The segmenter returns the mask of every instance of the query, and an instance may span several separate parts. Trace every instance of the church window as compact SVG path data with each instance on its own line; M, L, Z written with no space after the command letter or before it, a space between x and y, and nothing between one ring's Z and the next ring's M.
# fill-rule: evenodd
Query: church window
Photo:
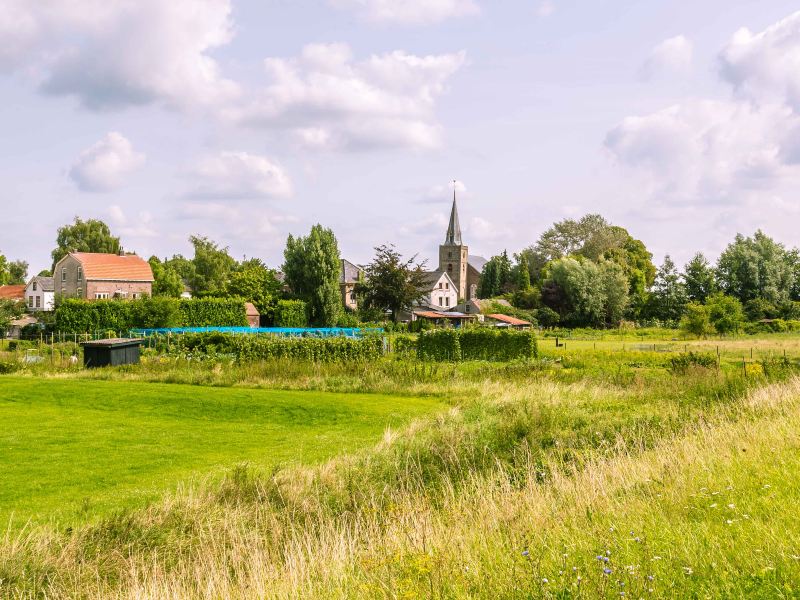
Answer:
M448 273L452 273L453 269L453 265L449 263L447 269Z

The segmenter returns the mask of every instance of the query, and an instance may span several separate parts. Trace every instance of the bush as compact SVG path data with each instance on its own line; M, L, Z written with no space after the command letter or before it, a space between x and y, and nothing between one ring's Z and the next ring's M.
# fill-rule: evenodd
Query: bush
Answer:
M245 306L243 300L236 298L204 298L191 300L161 297L132 300L99 300L91 301L76 299L65 299L55 311L55 327L58 332L81 333L103 330L118 332L136 328L160 328L183 327L224 326L240 327L247 326Z
M529 331L503 330L484 328L467 329L437 330L421 333L417 342L417 354L420 359L440 361L477 360L504 361L536 358L538 354L536 337L534 333Z
M690 302L686 307L684 316L681 321L680 326L683 331L699 337L704 337L713 332L714 330L710 320L709 309L705 306L695 302Z
M265 360L283 358L316 362L344 362L376 360L383 355L383 339L378 336L368 336L361 338L331 337L284 337L267 334L234 335L217 332L186 334L172 337L168 351L174 355L201 354L209 356L222 355L232 356L239 360ZM164 351L164 339L158 343Z
M669 359L668 367L672 372L684 373L692 367L709 368L715 368L717 365L717 359L715 355L710 353L690 352L674 356Z
M402 356L410 356L416 354L417 350L417 341L414 337L407 335L398 335L392 339L392 349L395 354Z
M723 334L738 332L744 318L742 306L738 299L718 293L710 297L706 303L710 322L718 333Z
M274 323L276 327L295 328L303 328L308 326L307 311L306 303L300 300L282 300L277 303L275 311L275 316Z

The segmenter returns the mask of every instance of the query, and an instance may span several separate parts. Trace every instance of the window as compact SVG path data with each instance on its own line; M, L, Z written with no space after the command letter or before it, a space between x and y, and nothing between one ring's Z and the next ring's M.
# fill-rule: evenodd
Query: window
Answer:
M41 298L40 296L36 296L35 300L36 308L41 308Z
M133 292L132 295L132 299L138 299L140 296L140 294L136 292Z
M35 280L32 285L32 289L33 291L37 291L37 283Z
M452 253L450 250L448 253L448 258L452 258Z
M449 287L449 283L447 282L446 281L445 286L447 290L451 289Z
M82 292L83 292L82 288L78 287L76 291L76 297L78 298L82 298Z
M82 281L83 278L82 267L79 266L77 270L77 279L78 281Z
M105 292L99 292L95 294L95 299L108 299L109 297L109 293Z
M29 296L28 299L28 305L29 307L33 307L34 302L33 299L34 298L33 296Z
M62 268L61 276L61 280L62 282L66 282L67 278L67 271L65 267Z
M450 305L450 300L449 296L445 298L446 302L446 306L449 307Z
M447 269L448 273L452 273L453 269L453 265L449 263Z

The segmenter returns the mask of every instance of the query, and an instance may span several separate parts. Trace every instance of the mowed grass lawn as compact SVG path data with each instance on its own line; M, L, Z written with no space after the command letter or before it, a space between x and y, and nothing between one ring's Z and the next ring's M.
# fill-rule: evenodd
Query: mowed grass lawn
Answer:
M32 521L57 520L62 523L77 522L121 508L139 504L196 476L212 476L243 462L266 468L289 462L313 463L376 443L386 428L400 426L415 417L444 407L436 399L383 395L204 387L174 384L0 377L0 528Z

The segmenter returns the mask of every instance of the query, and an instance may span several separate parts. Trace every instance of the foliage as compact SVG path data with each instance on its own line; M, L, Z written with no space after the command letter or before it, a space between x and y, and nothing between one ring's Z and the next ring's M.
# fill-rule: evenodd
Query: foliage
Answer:
M180 297L183 291L184 286L183 281L179 273L172 265L167 262L162 262L155 256L151 256L148 262L153 272L154 280L152 287L152 296L157 297L162 296L176 298Z
M74 222L57 229L56 247L51 253L53 268L55 268L55 264L70 252L81 252L118 254L121 249L120 239L113 236L107 224L102 221L94 219L84 221L75 216Z
M269 334L234 335L222 333L208 333L186 334L173 337L168 350L174 355L230 355L241 361L260 360L287 359L317 362L337 362L368 361L378 359L383 353L383 342L382 337L371 335L360 338L336 337L286 337Z
M4 298L0 298L0 330L5 329L11 321L18 318L24 314L24 303Z
M521 255L518 260L518 264L515 268L517 290L522 293L527 293L531 288L531 280L528 262L526 255Z
M25 284L27 281L28 263L22 260L18 260L9 262L5 256L0 253L0 285L14 285Z
M211 296L223 296L226 292L226 288L230 275L236 266L236 262L230 255L227 247L221 248L214 242L205 237L197 236L191 236L189 240L194 248L194 256L192 260L192 268L189 273L189 283L194 295L198 297Z
M685 266L682 276L688 298L691 301L704 303L708 297L717 291L717 287L716 283L714 270L703 254L698 252L693 257Z
M706 304L710 322L718 333L723 334L735 333L739 330L744 320L742 305L737 299L720 293L710 296Z
M501 254L493 257L483 266L478 293L479 298L491 298L504 293L510 290L512 282L512 266L506 250ZM530 277L527 282L530 283Z
M691 351L679 354L670 358L668 364L671 371L679 373L684 373L693 368L715 368L717 365L717 357L711 353L707 353Z
M101 300L91 301L76 299L64 299L55 310L55 329L60 332L83 333L104 330L120 332L135 328L155 328L221 326L246 326L247 322L243 300L234 298L230 299L209 298L186 300L163 297L156 297L133 300Z
M290 235L287 240L284 256L283 270L288 284L292 292L307 303L309 321L313 326L334 326L342 309L341 294L339 284L341 265L337 240L333 232L318 224L313 226L308 236L295 238Z
M262 316L271 319L281 292L282 284L277 278L275 272L265 266L263 262L258 259L252 259L242 262L235 271L231 273L230 278L226 285L226 292L228 296L240 297L254 304Z
M504 361L537 358L537 343L535 333L528 331L519 331L506 329L482 328L438 329L420 333L417 342L418 357L422 360L445 361L475 360Z
M417 263L416 255L405 261L392 245L382 245L375 248L375 257L365 268L365 279L356 284L355 290L359 300L359 304L365 310L373 310L383 312L390 311L394 322L398 321L400 313L411 310L412 306L426 295L428 282L424 269L425 263Z
M654 285L648 300L646 313L649 318L653 318L665 323L677 323L683 315L688 299L685 286L682 281L675 265L667 254L662 265L657 272Z
M300 300L278 300L274 313L274 324L277 327L292 328L302 328L308 326L306 303Z
M691 302L686 305L685 312L680 324L681 329L690 334L700 337L705 337L715 331L711 323L709 310L706 306L696 302Z
M552 309L546 306L536 309L535 313L536 321L540 326L548 328L554 327L558 325L560 321L560 317L558 313Z
M760 298L777 305L788 300L794 284L794 267L791 257L784 247L759 230L752 238L737 235L734 241L724 250L719 259L716 272L719 288L726 294L734 297L743 303L756 298Z
M594 262L570 257L559 259L550 263L543 274L542 293L542 303L557 312L562 323L579 326L584 325L602 326L617 323L622 319L628 300L628 283L622 268L616 263L609 261Z

